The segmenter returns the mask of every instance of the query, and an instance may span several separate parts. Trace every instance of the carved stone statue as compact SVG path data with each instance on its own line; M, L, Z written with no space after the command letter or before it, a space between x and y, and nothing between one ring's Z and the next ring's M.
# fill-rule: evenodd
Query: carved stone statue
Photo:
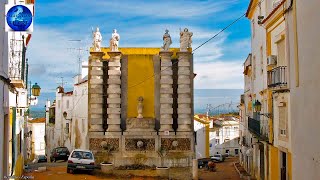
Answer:
M137 118L140 118L138 119L143 118L143 114L142 116L143 110L143 100L144 100L142 96L141 95L138 99L138 104L137 108L138 114Z
M191 48L192 40L191 38L193 34L191 31L190 33L186 27L184 30L185 31L180 31L180 51L187 51L187 48Z
M169 33L168 34L169 30L168 31L166 28L165 33L163 36L163 46L161 48L162 51L169 51L170 46L172 43L171 37Z
M101 51L101 48L102 36L100 32L98 27L97 27L95 32L93 32L93 47L94 51Z
M110 40L110 51L115 52L119 51L119 45L120 35L118 34L116 29L114 29L112 35L111 39Z

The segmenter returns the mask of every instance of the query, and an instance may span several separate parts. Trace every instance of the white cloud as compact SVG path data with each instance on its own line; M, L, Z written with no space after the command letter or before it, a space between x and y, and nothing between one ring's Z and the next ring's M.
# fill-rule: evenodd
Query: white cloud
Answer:
M37 26L31 40L28 51L31 67L31 73L34 76L43 75L42 79L47 89L54 89L62 76L68 79L70 86L72 83L72 76L76 74L77 66L77 53L73 50L67 50L71 47L87 47L91 46L91 31L84 35L82 32L68 33L65 31L58 30L41 26ZM224 43L229 35L226 33L221 33L220 35L197 50L194 54L195 71L198 75L195 81L196 88L242 88L243 84L242 77L242 62L225 62L219 61L224 55L226 49L229 50L235 47L247 46L247 41L243 40L237 41L228 46ZM172 47L179 47L179 28L188 27L190 31L194 33L193 38L193 48L195 48L218 32L217 30L206 29L196 26L192 26L173 24L153 24L146 27L141 26L130 28L124 28L118 31L121 34L120 47L160 47L162 44L162 36L165 29L169 29L173 42ZM103 46L108 46L108 41L112 31L108 32L101 28L103 38ZM82 44L73 43L67 40L74 39L80 39L84 39ZM87 60L88 54L83 54L82 60ZM37 66L33 69L32 66Z
M75 0L71 5L67 6L64 1L62 2L47 3L47 6L41 6L46 13L47 16L83 16L84 12L79 9L88 9L93 10L86 14L89 16L100 14L110 13L123 16L125 15L134 16L145 16L161 18L174 18L178 19L191 18L199 17L208 15L218 13L226 9L235 4L239 0L217 1L187 1L183 0L167 1L149 1L143 0L135 1L129 0L115 1L111 1L91 0L90 2L83 0ZM59 11L54 11L51 9L59 9Z
M242 63L244 61L215 61L217 62L205 63L195 63L194 66L194 71L197 75L195 79L194 78L195 88L202 89L242 89L243 87L243 73L242 75L243 70Z
M77 70L77 56L76 52L72 49L67 49L73 47L79 46L67 40L71 40L73 35L68 34L52 29L45 28L37 25L33 34L30 42L28 46L27 55L30 64L29 68L30 80L36 81L41 85L43 92L53 91L58 85L57 83L61 81L59 77L64 77L67 82L71 85L72 83L72 77L76 74ZM83 59L87 59L87 57L83 57Z

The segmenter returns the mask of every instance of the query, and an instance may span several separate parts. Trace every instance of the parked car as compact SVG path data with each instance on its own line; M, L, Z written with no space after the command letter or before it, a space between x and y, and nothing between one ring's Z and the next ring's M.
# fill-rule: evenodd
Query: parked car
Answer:
M37 162L39 163L43 162L47 162L47 157L44 155L39 155L37 158Z
M212 160L209 158L200 158L202 159L198 159L198 168L207 168L208 164L209 160L210 161Z
M68 159L67 168L67 173L72 173L76 170L82 170L87 171L90 173L92 173L94 171L95 167L95 161L93 153L89 150L76 149L72 151L72 152Z
M225 158L222 154L216 154L213 156L211 156L211 160L215 161L216 162L222 162L226 159Z
M67 161L70 154L70 153L67 147L56 147L58 148L54 148L51 152L50 159L51 162L56 162L58 160L62 160Z

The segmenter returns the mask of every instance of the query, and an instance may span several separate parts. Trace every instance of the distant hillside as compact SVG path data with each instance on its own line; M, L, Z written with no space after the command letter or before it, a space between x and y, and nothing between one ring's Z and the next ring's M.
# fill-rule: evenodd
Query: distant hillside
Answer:
M212 104L210 105L214 108L211 112L212 115L222 113L233 112L237 112L238 110L237 105L239 104L240 100L240 95L243 94L243 89L195 89L194 92L194 109L195 113L204 113L208 110L206 110L207 104ZM39 101L37 105L35 106L31 106L31 113L32 117L44 117L45 115L45 102L48 98L52 103L55 98L55 92L51 92L53 93L42 93L39 97ZM228 104L233 104L230 106ZM222 104L226 104L224 105L220 105Z
M237 105L239 105L240 101L240 95L243 94L243 89L195 89L194 94L194 109L195 113L204 113L206 112L207 104L210 104L214 109L210 110L212 115L222 113L233 112L237 112L238 110Z
M43 110L37 109L39 110L35 109L37 110L31 110L30 113L30 117L32 118L36 118L45 117L45 109Z

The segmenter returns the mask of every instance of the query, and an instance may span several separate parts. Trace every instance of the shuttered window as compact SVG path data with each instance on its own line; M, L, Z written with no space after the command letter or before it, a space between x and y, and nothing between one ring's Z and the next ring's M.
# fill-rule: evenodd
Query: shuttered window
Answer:
M287 136L287 131L288 115L287 108L286 106L277 107L279 108L279 134L282 136Z

